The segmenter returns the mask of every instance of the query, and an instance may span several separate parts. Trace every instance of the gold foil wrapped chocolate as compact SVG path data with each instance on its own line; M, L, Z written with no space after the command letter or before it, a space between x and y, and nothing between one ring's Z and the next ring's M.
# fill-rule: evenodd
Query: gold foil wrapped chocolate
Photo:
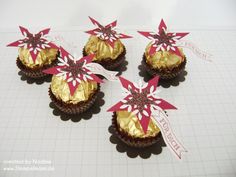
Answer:
M144 132L142 128L136 115L133 114L129 112L125 111L118 111L116 112L117 118L117 124L119 125L120 131L126 132L129 135L133 137L139 138L154 137L160 132L160 130L152 120L151 118L150 120L146 134Z
M91 54L95 54L95 56L93 59L93 61L100 61L104 59L110 58L115 60L124 50L124 46L119 39L115 41L114 46L114 48L112 48L109 44L97 37L93 35L91 35L86 45L85 46L85 51L88 55Z
M82 101L86 101L89 99L90 95L94 93L97 89L97 83L94 81L90 81L86 82L84 81L79 84L73 96L70 94L70 90L68 85L66 81L60 76L55 76L55 75L52 77L51 86L50 85L52 92L56 97L57 99L61 100L66 103L71 103L76 104Z
M58 58L55 57L57 57L58 49L50 48L46 49L42 49L39 53L35 61L35 63L33 60L30 54L30 53L29 49L21 47L20 46L18 53L19 51L19 58L24 65L30 68L34 68L41 67L44 65L52 64L51 63Z
M150 65L155 69L166 69L172 70L174 68L179 66L184 60L184 55L182 50L180 47L179 49L182 55L182 57L179 56L175 54L168 51L160 51L156 52L152 55L149 54L150 49L151 45L151 43L149 43L145 50L146 62Z

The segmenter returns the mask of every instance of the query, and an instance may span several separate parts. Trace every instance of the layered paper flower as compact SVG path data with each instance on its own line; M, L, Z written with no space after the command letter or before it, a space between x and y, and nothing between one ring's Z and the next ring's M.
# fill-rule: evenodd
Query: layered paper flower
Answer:
M61 56L57 59L59 60L58 66L47 69L43 71L44 73L51 74L58 76L62 76L65 81L67 81L70 91L71 95L73 95L79 84L83 81L96 81L96 82L101 84L102 80L90 71L86 65L89 63L91 63L94 56L93 54L77 59L75 58L64 49L60 46L60 52Z
M53 48L57 49L58 47L53 43L49 41L44 37L49 33L50 29L50 28L45 29L41 31L36 34L33 34L28 31L29 30L21 26L19 26L20 30L22 34L25 38L23 39L21 39L7 45L8 46L19 47L23 47L29 49L31 57L35 63L35 61L40 51L43 49L49 48Z
M166 101L158 97L157 96L157 87L159 79L159 78L160 77L156 76L147 83L143 85L141 81L139 84L133 83L125 79L126 78L119 77L121 83L124 90L126 94L126 97L108 110L113 112L118 111L126 111L131 112L137 116L140 123L142 127L144 132L146 133L149 123L150 119L152 115L152 111L159 109L165 110L168 109L176 109L176 107L175 107Z
M151 47L149 53L151 55L159 51L169 51L178 55L182 57L182 56L178 48L178 46L177 41L179 40L188 34L190 33L179 33L167 32L167 27L163 19L162 19L159 25L157 33L153 32L138 31L139 33L152 41Z
M114 28L116 27L117 23L117 21L115 21L105 26L101 25L99 22L94 19L90 17L89 17L91 21L97 28L96 28L92 30L86 31L86 33L97 36L98 37L102 40L106 41L113 49L114 45L114 44L117 39L131 38L132 37L121 33L117 33L115 29Z

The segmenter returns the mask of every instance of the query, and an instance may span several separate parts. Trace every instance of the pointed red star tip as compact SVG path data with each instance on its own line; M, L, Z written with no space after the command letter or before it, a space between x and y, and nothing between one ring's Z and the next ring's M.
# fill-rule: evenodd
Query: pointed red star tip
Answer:
M183 37L189 34L189 32L185 32L181 34L183 34Z
M82 59L87 60L88 63L92 62L92 61L95 56L95 54L92 54L85 56L79 59L81 60Z
M7 44L7 47L11 47L13 43L9 43L11 44ZM15 43L15 42L14 41L14 43Z
M119 35L119 39L133 38L133 36L131 36L124 34L120 33Z
M95 19L89 16L88 16L90 20L94 25L99 24Z
M91 21L95 20L92 18L92 17L88 16Z
M160 76L156 76L152 79L148 81L155 80L153 81L157 82L157 85L160 79Z
M90 33L94 30L90 30L86 31L83 32L90 34L92 34Z
M117 20L116 20L113 22L114 26L118 25L117 24Z
M65 52L66 51L61 45L59 49L61 52Z
M149 37L151 36L151 32L143 31L137 31L138 33L147 38L150 39Z
M117 24L117 20L116 20L112 22L105 26L108 27L115 27Z
M25 27L21 26L19 26L20 30L27 29Z
M22 34L22 35L27 36L27 35L29 32L25 27L21 26L19 26L20 30Z
M163 30L163 27L166 31L167 27L163 19L162 18L158 28L160 33L161 30Z
M128 81L126 79L120 76L118 76L119 79L122 84L122 81Z
M142 35L144 32L142 31L136 31Z
M44 36L45 35L48 34L50 30L50 28L47 28L39 32L42 32Z

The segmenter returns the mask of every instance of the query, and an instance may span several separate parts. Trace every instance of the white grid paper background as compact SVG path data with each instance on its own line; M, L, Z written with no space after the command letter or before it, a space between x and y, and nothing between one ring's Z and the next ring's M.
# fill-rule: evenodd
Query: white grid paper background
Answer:
M235 48L236 44L236 30L221 31L217 30L198 30L191 32L187 38L195 43L201 48L206 50L213 54L213 62L209 63L196 57L186 48L185 52L188 61L186 69L187 73L185 80L178 85L167 88L160 87L162 97L178 107L178 111L168 111L170 122L177 136L187 148L188 153L184 154L182 161L178 161L170 152L167 147L163 147L161 153L157 155L153 154L145 160L139 156L131 159L127 154L118 152L115 145L109 141L111 134L107 130L111 123L111 114L105 111L123 97L118 83L105 82L101 88L105 95L105 103L101 108L101 112L88 120L82 120L78 122L64 121L58 116L53 115L52 110L49 106L50 100L48 94L49 82L41 85L31 84L21 80L15 63L17 48L5 48L7 44L21 37L19 32L0 32L0 76L1 80L0 89L0 177L93 177L108 176L112 177L119 176L126 177L130 176L141 177L161 176L170 177L183 176L198 177L231 177L236 176L236 86L235 78L236 68ZM127 50L128 69L122 75L128 79L136 81L140 78L138 69L144 49L148 41L133 30L125 30L126 33L136 37L132 39L124 40ZM3 161L16 160L31 160L31 159L51 161L55 171L5 171L5 167L14 167L14 165L7 165ZM69 42L76 44L78 48L77 54L79 55L89 36L81 30L65 30L52 31L51 35L61 35Z

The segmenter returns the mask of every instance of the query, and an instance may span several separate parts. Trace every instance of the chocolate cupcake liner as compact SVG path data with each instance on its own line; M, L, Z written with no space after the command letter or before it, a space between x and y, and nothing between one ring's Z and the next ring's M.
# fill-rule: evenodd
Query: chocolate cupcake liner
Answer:
M98 96L100 89L100 85L98 85L98 87L95 93L91 94L88 100L86 101L82 101L76 104L68 103L66 103L61 100L60 100L57 98L55 96L52 92L51 88L49 86L49 95L52 101L57 108L63 112L67 114L79 114L84 112L90 108L94 103Z
M184 60L179 66L174 68L170 71L171 70L161 70L152 68L152 66L147 63L146 62L146 57L144 53L143 57L142 64L149 75L154 76L158 75L161 79L166 79L166 80L175 78L176 77L185 69L186 63L187 61L185 56L184 55Z
M152 145L158 142L161 138L161 132L160 132L154 137L140 138L132 137L125 132L121 131L120 130L119 125L117 123L117 116L115 112L114 111L112 118L112 127L115 133L120 140L126 144L132 147L139 148L144 148Z
M93 62L101 64L105 69L110 70L116 70L116 68L120 67L123 63L125 61L126 49L124 46L124 51L115 59L107 58L100 61L93 61ZM87 56L87 54L85 50L85 46L83 49L83 56Z
M20 57L17 57L16 64L18 67L22 72L22 73L28 77L36 79L48 76L50 74L43 73L42 71L46 69L50 68L57 65L58 59L57 59L60 54L58 51L58 55L57 53L56 58L51 64L45 65L41 67L35 68L30 68L24 65L19 58Z

